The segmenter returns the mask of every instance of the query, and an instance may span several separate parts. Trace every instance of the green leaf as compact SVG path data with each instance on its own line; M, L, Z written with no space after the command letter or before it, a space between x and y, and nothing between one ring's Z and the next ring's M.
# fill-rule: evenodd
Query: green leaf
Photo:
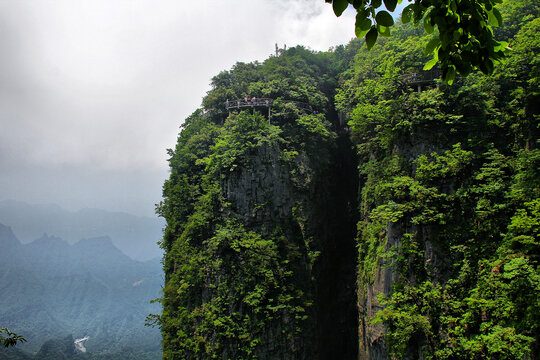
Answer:
M377 13L375 17L377 24L382 25L386 27L391 27L394 23L394 21L391 15L387 11L383 10Z
M482 72L483 73L487 75L489 74L489 70L486 65L485 62L481 61L483 62L481 62L477 65L478 67Z
M492 10L488 12L488 22L492 25L498 27L502 26L503 21L502 16L498 9L496 8L492 8Z
M462 31L460 32L461 29L460 29L452 32L452 37L455 42L456 42L461 38L462 34Z
M502 16L500 12L497 8L493 8L493 12L498 21L500 27L501 26L503 25L503 20Z
M359 8L363 8L364 3L363 2L362 0L353 0L351 4L352 4L354 8L358 10Z
M380 25L377 25L377 27L379 34L383 36L388 37L392 34L390 34L390 29L391 28Z
M462 61L461 59L454 59L453 63L456 67L456 68L460 75L465 76L466 76L470 73L471 69L470 63L466 61Z
M372 0L371 3L373 9L375 9L381 6L382 4L382 0Z
M403 9L401 16L401 20L404 24L408 23L412 20L413 12L413 4L410 4Z
M454 83L455 76L456 74L455 69L453 66L449 66L451 67L448 67L445 75L444 76L444 80L448 85L452 85L453 81Z
M423 22L425 31L429 34L432 34L434 30L434 28L431 24L431 18L427 17L426 17Z
M434 57L424 65L423 70L429 70L433 68L437 63L438 59L435 57Z
M362 14L357 14L356 19L355 29L355 33L358 38L363 37L370 30L372 23L371 19L361 15Z
M493 61L491 59L487 59L485 62L486 67L488 71L487 73L488 75L493 73L494 67Z
M434 52L436 49L441 43L438 37L434 37L436 38L431 39L426 46L425 53L426 56Z
M503 52L508 50L509 49L508 46L509 46L508 42L502 41L501 42L498 42L498 43L494 48L493 50L496 52L499 51L503 51Z
M451 1L450 4L450 8L452 12L456 13L457 11L457 5L456 1Z
M371 27L372 23L371 19L368 18L359 14L356 17L356 27L362 30L369 30Z
M384 0L385 7L391 12L393 12L395 9L397 5L398 1L396 0Z
M347 0L333 0L332 3L333 8L334 12L337 17L341 16L341 15L345 10L348 6L349 4Z
M362 30L358 28L355 28L355 35L359 38L363 37L368 33L369 29L367 30Z
M366 35L365 39L368 50L372 48L376 42L378 35L377 27L373 26Z

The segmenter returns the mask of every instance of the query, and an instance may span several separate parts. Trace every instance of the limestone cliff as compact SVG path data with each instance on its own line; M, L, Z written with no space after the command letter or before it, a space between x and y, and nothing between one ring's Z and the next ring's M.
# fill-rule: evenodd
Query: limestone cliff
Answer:
M304 115L293 120L295 134L286 127L292 124L269 125L267 119L256 113L243 112L229 117L224 125L217 127L219 134L200 164L204 163L191 179L170 177L185 189L191 185L191 191L185 193L187 199L197 193L201 194L191 205L186 201L179 205L192 207L176 235L165 239L170 247L166 261L168 272L164 315L181 316L179 308L196 326L172 327L170 337L165 334L169 346L174 346L176 334L189 331L197 345L184 341L176 350L184 356L197 353L197 346L203 346L205 352L220 352L224 358L299 359L354 358L357 350L356 323L354 230L356 205L349 193L356 191L354 151L346 135L339 138L328 121L321 116ZM180 160L178 155L186 150L177 147L175 157ZM198 263L189 269L185 261ZM310 127L315 123L320 127L316 132Z
M171 174L164 186L164 200L157 210L168 221L163 240L166 281L162 299L163 313L159 320L163 336L164 359L325 359L518 358L533 359L538 349L538 247L538 214L539 172L537 88L522 71L530 62L528 44L537 44L535 32L540 23L532 20L517 43L523 50L509 62L514 72L501 72L492 78L474 74L448 87L430 79L419 88L402 76L404 71L420 72L425 61L421 48L430 40L408 25L398 28L396 40L382 40L370 52L360 49L357 41L328 53L314 53L297 46L262 63L239 64L215 77L201 108L186 120L170 158ZM517 82L514 73L523 77Z

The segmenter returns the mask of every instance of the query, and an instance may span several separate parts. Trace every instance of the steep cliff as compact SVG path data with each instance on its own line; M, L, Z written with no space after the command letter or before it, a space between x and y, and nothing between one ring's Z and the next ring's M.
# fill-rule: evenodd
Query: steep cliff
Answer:
M360 358L365 359L537 358L539 341L537 324L540 311L538 300L540 275L538 264L539 228L532 225L538 220L537 205L540 192L538 167L539 115L538 66L533 54L538 52L538 8L526 1L504 3L501 8L507 22L514 25L518 16L523 26L498 30L499 39L509 41L514 50L491 78L475 74L458 79L451 88L428 81L418 65L426 61L419 49L430 40L413 28L403 27L395 40L384 41L370 52L358 52L352 69L343 74L342 85L337 91L336 106L350 119L351 135L358 148L360 183L360 220L358 224L358 293L360 324Z
M526 12L522 25L500 33L517 49L491 78L473 74L448 88L421 71L426 59L422 49L431 39L412 27L401 26L390 39L383 39L369 52L361 48L358 40L327 53L314 53L297 46L261 63L239 64L212 79L213 88L204 99L203 106L185 121L175 149L170 151L171 176L164 184L164 200L157 210L168 220L164 238L166 283L162 297L163 313L158 320L162 328L164 359L382 359L533 358L538 351L539 276L538 263L538 160L538 67L532 54L539 50L537 9L526 2L504 4L503 14L511 19Z
M166 249L165 270L167 275L164 293L162 323L165 358L186 358L193 357L313 359L331 357L354 358L357 350L357 313L355 295L355 244L356 202L354 194L357 188L355 153L349 140L334 123L338 119L331 102L334 81L333 54L315 54L301 48L293 48L280 57L271 58L263 64L238 64L229 72L222 73L213 79L214 88L204 100L206 111L195 112L185 124L176 148L171 154L171 176L164 186L165 200L160 209L168 223L162 246ZM251 96L272 98L271 110L248 106L242 111L223 112L226 100L246 97Z

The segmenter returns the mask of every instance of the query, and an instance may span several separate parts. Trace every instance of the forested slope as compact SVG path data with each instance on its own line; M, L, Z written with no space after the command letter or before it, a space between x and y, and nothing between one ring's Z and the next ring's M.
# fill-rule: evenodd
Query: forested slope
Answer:
M499 39L508 41L513 50L490 78L474 73L447 86L430 81L419 83L426 58L423 50L431 37L412 27L402 26L368 52L359 40L321 54L297 46L261 63L240 63L216 76L202 106L185 121L175 149L170 150L171 177L164 185L164 200L158 210L168 222L164 237L166 283L163 294L163 313L160 318L165 359L208 358L247 359L384 359L388 358L479 359L537 358L539 352L540 282L539 268L540 180L538 61L538 5L529 1L504 2L501 7L507 26L496 30ZM226 109L226 101L253 97L273 99L273 105ZM311 105L311 111L290 100Z
M162 284L159 261L141 262L133 260L116 248L109 237L84 239L72 245L57 237L45 235L29 244L21 244L9 227L0 224L0 319L3 326L24 337L27 341L16 346L17 351L7 352L0 348L0 359L4 360L9 353L14 360L21 351L35 354L48 340L63 338L69 335L76 338L91 337L85 346L94 355L114 352L130 348L147 353L149 359L159 357L159 331L144 326L147 314L158 310L157 305L148 303L158 294ZM53 355L46 357L36 355L38 359L53 359Z

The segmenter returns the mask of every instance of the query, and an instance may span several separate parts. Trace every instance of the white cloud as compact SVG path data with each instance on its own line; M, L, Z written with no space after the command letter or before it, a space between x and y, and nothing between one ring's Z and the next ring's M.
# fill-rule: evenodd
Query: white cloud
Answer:
M94 174L148 172L165 178L167 169L165 149L174 146L179 126L185 117L199 106L212 76L231 67L237 61L262 61L274 51L274 43L291 46L301 44L315 50L326 50L331 46L347 42L353 35L354 14L348 12L338 19L324 0L238 0L234 2L219 0L203 0L192 2L173 0L152 1L148 0L54 0L20 0L16 1L0 0L1 42L3 48L0 57L0 160L2 183L9 183L11 167L25 168L27 177L39 179L39 174L31 172L32 167L46 167L62 176L62 169L93 169ZM20 187L0 191L0 197L16 197L26 190ZM90 188L73 191L73 198L84 191L95 191ZM52 175L42 181L55 181Z

